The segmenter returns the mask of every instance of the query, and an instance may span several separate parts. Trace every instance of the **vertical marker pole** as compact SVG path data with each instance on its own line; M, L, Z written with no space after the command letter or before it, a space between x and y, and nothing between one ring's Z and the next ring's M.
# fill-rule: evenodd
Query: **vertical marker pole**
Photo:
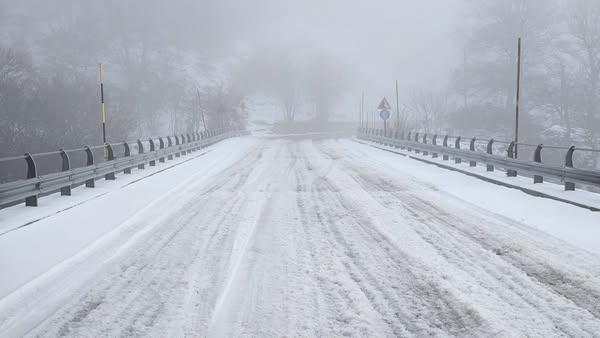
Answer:
M360 110L360 127L363 128L364 126L364 108L363 110L364 102L364 91L361 95Z
M396 80L396 107L397 105L396 114L396 131L398 131L400 126L399 106L399 95L398 80Z
M516 105L515 128L515 139L514 158L518 159L518 152L519 130L519 120L520 98L520 88L521 66L521 49L522 51L521 43L521 39L519 36L518 40L517 61L517 78L516 101Z
M104 158L106 162L108 156L107 152L106 141L106 121L105 110L104 93L103 72L103 65L104 64L100 63L99 68L100 85L101 99L101 103L102 125L103 138L104 150Z

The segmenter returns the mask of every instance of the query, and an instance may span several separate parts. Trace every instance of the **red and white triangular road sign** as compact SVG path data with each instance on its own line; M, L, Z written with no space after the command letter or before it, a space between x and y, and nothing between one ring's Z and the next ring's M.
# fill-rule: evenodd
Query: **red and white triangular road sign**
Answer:
M389 103L385 97L384 97L378 107L378 110L391 110L391 107Z

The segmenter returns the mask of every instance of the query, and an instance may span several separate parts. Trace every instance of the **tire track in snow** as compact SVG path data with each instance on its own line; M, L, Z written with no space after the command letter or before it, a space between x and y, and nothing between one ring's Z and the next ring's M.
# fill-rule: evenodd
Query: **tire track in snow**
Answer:
M36 330L37 334L46 335L56 332L68 335L134 335L147 334L168 325L169 320L178 317L165 312L166 305L173 313L174 301L182 298L186 284L185 273L211 243L218 242L218 246L222 251L230 230L236 229L220 228L221 224L235 224L236 210L245 204L245 195L238 194L231 198L230 190L240 185L249 177L245 171L253 169L248 164L253 162L256 155L251 153L226 170L222 176L179 208L173 211L174 217L171 221L175 228L166 223L145 237L151 241L139 243L132 256L127 256L125 265L121 263L117 269L110 269L98 275L105 278L97 285L87 290L82 297L76 300ZM86 304L98 303L96 299L104 300L92 308ZM214 230L206 242L209 230ZM113 323L105 323L107 318L111 319ZM220 254L225 260L227 255ZM160 316L160 323L155 322Z
M515 298L521 299L532 313L539 312L548 319L547 325L556 330L555 334L580 335L592 335L600 329L597 316L600 305L598 301L599 288L598 277L584 276L575 269L553 267L544 255L539 256L532 253L531 245L524 246L524 242L506 234L484 232L488 227L484 226L489 220L469 215L459 215L451 213L411 192L409 187L398 185L397 181L384 174L365 175L370 169L353 161L342 161L344 170L359 184L384 208L396 205L408 211L417 222L413 222L414 229L443 256L451 263L469 261L478 266L479 272L471 269L470 273L487 273L490 277L506 283L488 291L498 293L503 301L514 304ZM332 154L335 150L327 147L323 152L331 158L343 156ZM560 312L556 311L556 298L566 298L559 301L564 309ZM455 267L466 271L468 266L458 263ZM498 270L504 262L509 267ZM473 246L479 249L479 253L472 251ZM490 261L499 266L489 265ZM354 158L345 154L344 158ZM551 246L550 253L556 249ZM534 286L539 283L543 288ZM481 259L487 256L492 258ZM508 278L507 273L513 276Z
M386 238L376 231L375 227L361 214L356 206L349 207L341 187L336 186L336 182L326 177L322 177L316 181L316 191L320 191L318 205L322 206L317 212L332 230L335 240L349 260L345 264L349 273L371 302L373 306L390 325L395 335L406 335L406 329L409 335L421 335L450 334L457 335L481 333L482 320L476 314L474 310L467 307L438 285L432 282L431 277L418 270L419 262L404 254L388 243ZM311 153L311 160L319 156ZM317 167L318 163L310 166Z
M301 152L297 157L301 166L296 166L295 174L296 180L296 206L300 213L300 219L304 236L307 240L307 246L312 262L310 266L310 273L318 288L319 292L322 296L313 300L315 308L327 316L327 320L320 318L317 336L340 336L344 335L375 336L381 335L382 330L379 326L385 323L378 323L375 313L364 313L368 311L359 304L368 300L361 301L358 289L354 290L344 283L343 276L338 276L338 272L343 272L345 268L339 257L339 250L332 241L330 232L325 224L317 218L316 194L313 182L315 178L314 168L309 165L305 154ZM386 329L382 329L388 336L392 333Z

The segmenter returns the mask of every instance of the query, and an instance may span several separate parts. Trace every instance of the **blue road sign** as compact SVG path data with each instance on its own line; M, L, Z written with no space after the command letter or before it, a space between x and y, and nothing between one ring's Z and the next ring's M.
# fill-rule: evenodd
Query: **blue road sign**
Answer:
M381 110L380 113L380 117L385 121L387 121L390 117L390 112L387 110Z

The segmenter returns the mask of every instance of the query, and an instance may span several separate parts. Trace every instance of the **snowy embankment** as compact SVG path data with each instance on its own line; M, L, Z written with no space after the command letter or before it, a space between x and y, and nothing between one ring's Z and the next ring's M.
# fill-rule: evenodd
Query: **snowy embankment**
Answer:
M469 166L469 161L464 160L459 163L454 163L453 158L449 160L444 160L441 156L434 158L429 155L425 155L421 152L417 153L391 146L387 146L364 140L355 139L356 142L372 146L373 147L408 157L412 159L435 165L450 170L455 171L493 183L507 187L520 190L534 196L548 198L574 205L594 211L600 211L600 194L584 190L579 189L575 191L565 191L564 185L546 181L542 184L535 184L532 177L519 176L515 177L508 177L505 170L501 168L491 172L487 172L485 164L479 163L473 167Z
M0 299L24 283L47 271L55 265L73 256L93 243L100 238L114 231L119 231L123 226L150 211L159 212L170 207L165 201L172 199L172 203L178 203L173 195L192 183L205 182L217 175L225 168L238 160L253 143L246 140L232 139L180 158L142 170L133 170L131 175L117 175L116 181L99 181L94 189L80 187L73 190L73 196L67 197L54 194L40 200L40 206L35 208L20 205L0 210L0 270L2 274L0 281Z
M13 283L17 289L0 300L0 336L329 336L592 336L600 331L600 270L598 213L494 185L348 140L298 141L244 138L228 140L204 156L9 233L0 238L0 269L11 269L3 283ZM44 266L35 265L36 260L45 261L51 258ZM53 249L64 254L53 258Z
M450 161L443 161L441 157L436 159L424 155L383 146L371 142L359 141L383 151L374 150L372 156L394 170L409 175L414 179L425 182L439 190L484 209L510 218L555 236L587 250L600 254L600 213L578 208L568 204L539 197L533 197L521 191L483 181L458 172L443 170L434 165L419 162L412 159L394 154L394 152L425 159L430 162L451 167L509 185L534 191L561 199L600 209L600 194L581 190L573 191L564 191L564 186L547 182L535 185L529 177L507 177L504 171L486 172L485 166L470 167L464 160L460 165Z

